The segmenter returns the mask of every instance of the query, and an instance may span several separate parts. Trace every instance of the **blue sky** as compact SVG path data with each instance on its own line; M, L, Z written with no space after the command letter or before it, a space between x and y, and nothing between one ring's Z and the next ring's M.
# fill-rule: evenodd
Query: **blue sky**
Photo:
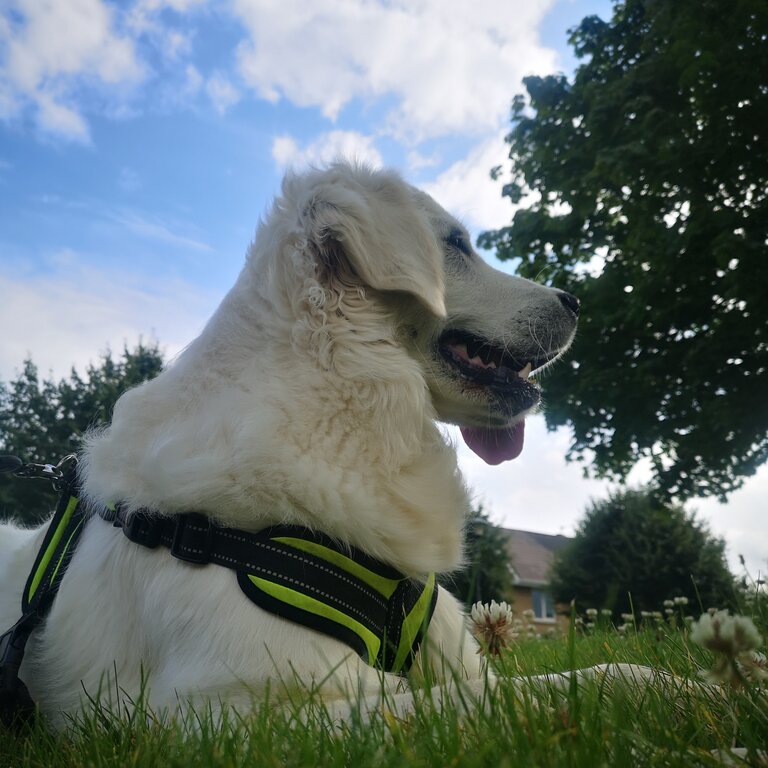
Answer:
M509 223L513 210L489 175L490 167L507 163L504 141L511 101L526 74L571 73L576 63L567 44L567 30L591 13L609 19L611 4L603 0L351 0L211 0L0 0L0 297L0 322L5 330L0 347L0 379L9 379L28 354L45 370L63 376L73 363L81 368L105 349L155 336L171 356L195 336L236 277L246 249L287 168L325 162L340 153L397 169L465 221L474 233ZM462 449L459 456L471 485L499 523L546 532L571 532L589 497L603 497L607 485L582 479L579 468L564 463L568 432L546 433L541 416L530 420L523 458L491 469ZM743 552L753 569L764 568L768 533L757 509L768 490L768 473L761 471L725 508L709 500L696 504L717 533L728 538L732 563Z

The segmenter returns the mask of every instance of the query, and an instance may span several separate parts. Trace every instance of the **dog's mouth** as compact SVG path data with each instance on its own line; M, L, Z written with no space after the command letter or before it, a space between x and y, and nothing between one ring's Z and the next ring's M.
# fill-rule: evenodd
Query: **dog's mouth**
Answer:
M484 415L486 426L462 425L461 431L467 446L488 463L493 465L518 457L522 451L524 439L524 414L539 403L541 394L537 385L529 377L532 372L544 366L558 356L561 350L549 353L542 351L531 353L498 346L487 339L461 329L452 329L444 332L438 340L438 353L454 376L461 381L461 388L482 395L492 408Z

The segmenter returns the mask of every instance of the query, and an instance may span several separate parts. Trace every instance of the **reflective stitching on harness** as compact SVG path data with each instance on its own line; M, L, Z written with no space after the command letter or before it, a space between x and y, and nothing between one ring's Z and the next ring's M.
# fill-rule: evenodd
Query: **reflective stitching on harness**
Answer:
M368 622L373 626L375 630L381 633L383 626L378 622L363 612L357 609L340 599L310 585L293 578L282 575L264 567L256 566L250 566L257 570L263 574L279 578L280 580L289 582L308 591L323 597L332 602L336 602L347 610Z
M369 599L377 603L382 609L386 609L387 603L382 597L362 583L352 580L338 571L333 570L315 561L293 552L289 552L275 547L265 542L250 542L271 552L285 556L316 568L343 581L363 594ZM227 531L219 530L217 535L245 544L250 543L245 539ZM203 550L182 545L178 548L183 552L189 552L195 554L202 554ZM188 529L197 532L205 532L209 529L189 524ZM236 559L220 554L217 556L231 563L237 563ZM171 541L171 537L161 537L161 541L165 544ZM249 562L244 562L248 567L253 568L259 567Z
M242 531L213 524L202 524L198 513L183 513L179 518L154 516L150 510L137 510L143 516L132 526L129 518L118 518L118 524L129 539L140 545L153 548L160 544L170 548L172 556L200 565L211 564L235 570L240 588L251 601L264 610L335 638L349 646L367 663L386 672L402 675L407 673L424 638L437 600L433 573L425 584L406 576L391 566L306 528L276 525L257 532ZM98 513L111 523L116 518Z

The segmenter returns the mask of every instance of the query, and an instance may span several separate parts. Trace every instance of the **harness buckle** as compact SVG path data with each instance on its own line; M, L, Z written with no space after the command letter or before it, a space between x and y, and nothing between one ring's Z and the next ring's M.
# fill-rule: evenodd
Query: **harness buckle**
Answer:
M177 516L170 550L173 557L189 563L202 565L210 562L210 555L212 543L212 535L213 523L207 516L197 513L186 513Z

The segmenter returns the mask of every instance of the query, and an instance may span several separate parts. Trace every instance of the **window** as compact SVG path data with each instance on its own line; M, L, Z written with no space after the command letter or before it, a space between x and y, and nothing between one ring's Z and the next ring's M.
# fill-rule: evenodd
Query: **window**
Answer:
M555 620L555 609L554 602L550 594L542 590L533 589L532 592L532 604L536 620Z

